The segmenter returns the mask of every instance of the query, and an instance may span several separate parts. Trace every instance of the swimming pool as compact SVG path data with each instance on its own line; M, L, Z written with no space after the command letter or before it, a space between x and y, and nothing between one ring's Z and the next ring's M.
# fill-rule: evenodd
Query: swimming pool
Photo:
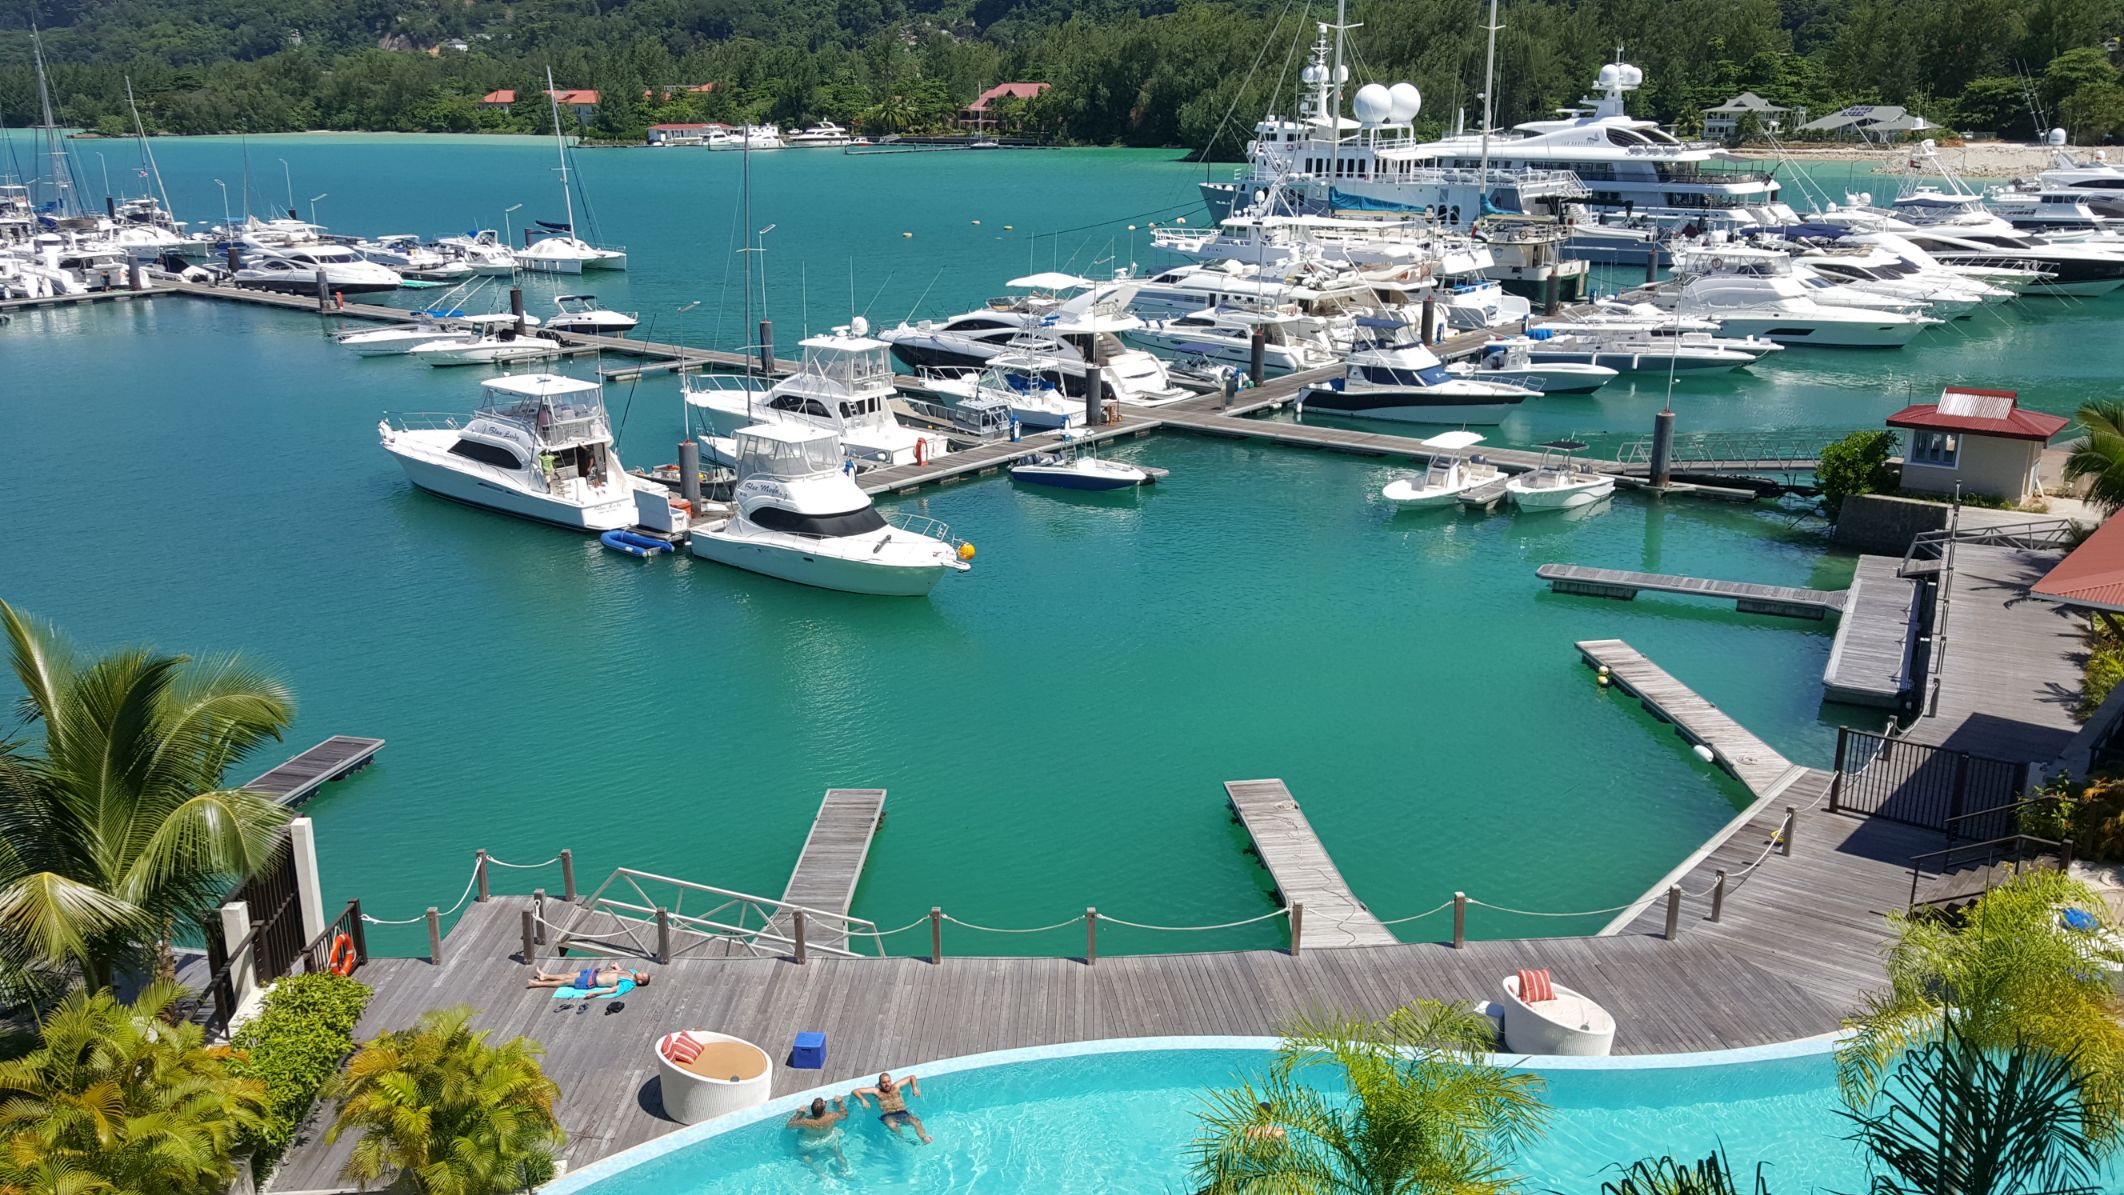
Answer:
M545 1188L547 1195L731 1195L781 1191L1043 1192L1053 1195L1189 1190L1185 1154L1203 1089L1263 1073L1274 1038L1162 1038L1115 1041L981 1055L916 1068L923 1094L910 1102L936 1140L929 1148L892 1138L871 1113L857 1112L842 1130L849 1175L809 1169L783 1122L815 1092L787 1097L739 1118L697 1126L598 1163ZM1735 1166L1748 1174L1762 1160L1774 1191L1864 1190L1866 1169L1837 1110L1830 1037L1763 1048L1710 1054L1538 1060L1552 1114L1547 1132L1517 1167L1527 1190L1596 1192L1608 1164L1663 1154L1695 1159L1723 1147ZM815 1094L845 1093L855 1082Z

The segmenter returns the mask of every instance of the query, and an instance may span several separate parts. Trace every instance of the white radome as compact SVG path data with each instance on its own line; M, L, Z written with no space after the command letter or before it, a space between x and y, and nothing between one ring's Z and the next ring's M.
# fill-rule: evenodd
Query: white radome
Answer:
M1360 122L1369 125L1381 124L1389 118L1393 104L1390 90L1385 86L1375 82L1359 88L1355 94L1353 102L1354 113Z
M1389 90L1391 99L1390 120L1397 122L1409 122L1420 112L1422 99L1419 89L1413 83L1401 82L1393 85Z

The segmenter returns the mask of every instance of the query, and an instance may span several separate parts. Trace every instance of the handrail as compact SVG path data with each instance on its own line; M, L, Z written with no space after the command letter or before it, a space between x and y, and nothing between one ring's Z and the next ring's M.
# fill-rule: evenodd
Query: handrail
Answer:
M1964 843L1939 850L1911 856L1912 864L1945 855L2013 842L2025 842L2062 850L2064 843L2017 833L1985 841Z
M1967 854L1970 862L1982 857L1982 865L1987 868L2002 862L2019 863L2046 853L2055 853L2061 858L2061 867L2070 867L2072 853L2070 844L2021 834L2016 834L1980 842L1967 843L1911 857L1911 888L1907 907L1914 909L1919 905L1918 890L1924 875L1926 861L1957 854ZM1958 897L1935 897L1921 903L1935 904ZM1988 877L1983 888L1973 895L1980 895L1991 888ZM2038 849L2023 853L2030 844ZM1938 869L1944 876L1947 864ZM1973 852L1986 851L1983 857Z
M2008 805L1973 811L1951 816L1945 819L1944 824L1952 834L1951 828L1955 823L1968 819L1999 814L2018 810L2026 806L2043 803L2060 803L2063 799L2053 794L2046 794L2020 800ZM1974 844L1960 844L1966 847Z

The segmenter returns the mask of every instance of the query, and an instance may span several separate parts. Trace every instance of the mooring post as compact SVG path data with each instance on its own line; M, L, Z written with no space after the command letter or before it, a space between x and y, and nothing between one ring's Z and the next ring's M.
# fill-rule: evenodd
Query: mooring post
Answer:
M1715 874L1715 880L1711 898L1711 908L1709 920L1714 923L1722 921L1722 907L1725 894L1727 877L1725 871L1719 869Z
M1421 343L1426 346L1432 345L1434 341L1433 330L1434 326L1435 298L1434 289L1427 289L1423 295L1420 312L1421 327L1420 332Z
M1682 890L1678 884L1670 886L1667 892L1667 905L1664 937L1668 940L1673 940L1678 936Z
M658 943L656 961L660 964L668 965L671 958L671 931L669 911L660 905L655 911Z
M1467 899L1464 892L1455 891L1453 898L1453 947L1457 949L1464 947L1466 940L1466 917Z
M437 907L431 906L425 910L425 918L428 931L430 950L430 960L432 964L439 965L443 962L442 947L442 938L439 921L439 913Z
M325 269L320 266L315 270L315 283L317 310L321 313L328 313L331 307L330 292Z
M475 851L476 902L484 903L490 900L488 864L488 852L483 848Z
M1289 953L1293 958L1299 956L1301 950L1304 906L1302 902L1294 902L1288 907Z
M577 898L571 850L564 848L559 853L559 858L563 881L563 900L572 904Z
M1648 250L1646 262L1645 280L1648 287L1658 281L1658 276L1660 249L1655 245Z
M1545 287L1544 315L1552 317L1559 314L1561 307L1559 294L1560 288L1560 280L1556 270L1558 263L1550 263L1550 272L1546 280Z
M775 363L771 320L762 318L759 322L759 363L762 375L771 378L774 372Z
M132 262L129 268L129 277L130 289L137 292L147 289L144 267L139 262Z
M1791 856L1794 833L1796 829L1797 810L1792 806L1787 805L1784 823L1780 854L1787 857Z
M225 261L227 268L232 274L241 268L240 263L240 250L234 243L227 247L225 254Z
M1087 938L1085 961L1087 965L1095 964L1097 956L1097 932L1098 916L1095 907L1088 907L1085 916Z
M510 288L510 308L518 334L522 334L525 330L526 325L523 289L519 286Z
M535 889L532 895L532 912L536 923L535 942L542 945L545 941L545 914L546 892L543 888Z
M803 965L807 959L806 930L806 916L804 911L800 908L792 910L793 959L796 964Z
M1257 324L1251 330L1249 338L1250 362L1250 375L1255 386L1265 383L1265 330Z
M1085 426L1102 426L1105 421L1103 400L1104 394L1104 381L1099 344L1095 333L1090 339L1086 357L1085 380Z
M1664 490L1671 482L1672 447L1675 423L1675 413L1670 409L1663 409L1655 414L1649 471L1651 484L1656 488Z
M535 952L537 927L537 917L531 909L527 908L521 911L522 957L527 966L535 966L536 960Z
M932 942L931 960L933 965L941 964L942 954L942 916L940 907L933 906L929 914Z
M678 445L678 463L681 476L680 489L682 498L689 503L695 516L700 513L701 495L699 457L699 446L696 440L690 437Z

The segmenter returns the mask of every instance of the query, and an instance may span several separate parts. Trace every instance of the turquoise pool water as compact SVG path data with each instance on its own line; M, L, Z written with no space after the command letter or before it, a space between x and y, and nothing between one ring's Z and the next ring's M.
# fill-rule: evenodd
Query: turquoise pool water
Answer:
M1186 1156L1202 1091L1263 1073L1267 1058L1261 1044L1235 1049L1233 1039L1215 1039L1209 1048L1173 1048L1167 1043L1096 1043L1091 1052L932 1072L912 1103L936 1142L928 1148L893 1138L870 1113L858 1113L842 1128L849 1173L809 1170L784 1123L797 1097L776 1102L755 1122L712 1134L704 1125L615 1158L549 1188L548 1195L732 1195L787 1191L1039 1192L1050 1195L1189 1190ZM1524 1190L1593 1195L1610 1164L1665 1154L1696 1159L1722 1148L1737 1168L1750 1173L1759 1160L1778 1195L1864 1189L1865 1161L1847 1140L1825 1040L1724 1056L1582 1060L1538 1060L1552 1114L1544 1138L1516 1161Z

